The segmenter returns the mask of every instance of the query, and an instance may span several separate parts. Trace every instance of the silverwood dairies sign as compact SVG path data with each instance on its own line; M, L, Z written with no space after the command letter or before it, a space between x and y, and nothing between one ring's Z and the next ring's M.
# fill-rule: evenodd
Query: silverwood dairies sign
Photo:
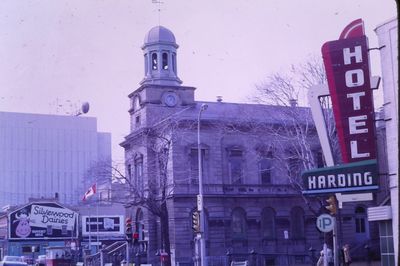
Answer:
M322 47L322 54L327 76L329 90L341 152L343 164L338 166L315 169L303 172L302 176L304 189L303 194L335 193L374 190L378 189L378 170L376 156L374 110L369 67L368 42L364 32L363 20L358 19L348 25L341 34L339 40L326 42Z
M54 202L39 202L37 203L31 203L9 213L8 222L9 220L9 239L69 239L73 237L77 237L77 221L78 213L62 206Z

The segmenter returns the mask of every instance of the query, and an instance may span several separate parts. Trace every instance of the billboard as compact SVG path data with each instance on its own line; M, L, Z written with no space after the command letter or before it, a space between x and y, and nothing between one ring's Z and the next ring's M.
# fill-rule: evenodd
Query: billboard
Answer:
M62 206L56 203L44 202L32 203L9 213L9 239L69 239L77 236L77 221L78 213Z
M360 162L350 163L332 167L318 168L302 172L303 188L302 193L310 195L316 194L337 193L360 191L369 191L378 189L378 169L376 160L368 160Z
M95 235L115 235L124 234L124 217L121 215L98 215L93 216L82 216L82 236Z
M373 100L370 79L368 46L368 42L367 38L364 34L363 20L359 19L349 24L343 31L338 40L326 42L322 47L322 54L327 76L328 83L339 141L342 155L342 159L344 163L348 163L372 159L376 159L376 150Z

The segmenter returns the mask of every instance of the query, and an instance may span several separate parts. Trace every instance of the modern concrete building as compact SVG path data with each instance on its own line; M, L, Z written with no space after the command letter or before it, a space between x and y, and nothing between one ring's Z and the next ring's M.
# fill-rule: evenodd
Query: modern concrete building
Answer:
M325 198L306 198L302 196L300 172L305 167L323 167L322 153L309 109L293 105L283 106L273 106L253 104L226 103L221 100L206 103L195 101L195 87L183 86L177 74L177 46L174 34L164 27L158 26L151 29L145 38L143 47L145 66L145 76L139 87L128 96L131 102L130 117L131 132L121 144L125 151L127 177L129 181L132 205L127 212L127 217L132 217L139 229L144 231L142 241L146 242L148 249L145 255L147 262L158 265L160 258L155 256L166 252L172 258L172 265L193 265L199 258L198 242L192 228L193 224L192 215L198 206L199 182L199 165L201 165L205 216L202 236L205 240L205 255L210 265L228 265L229 260L249 260L254 265L309 265L322 248L324 242L330 242L330 236L319 232L316 228L316 216L324 210ZM347 203L340 213L341 226L339 232L342 243L351 243L354 259L366 259L364 244L376 241L378 236L376 224L367 224L367 208L374 205L375 201ZM166 236L169 241L170 250L167 250ZM152 199L153 206L149 205L148 199ZM375 245L374 251L380 248ZM169 213L163 212L164 207Z
M399 172L398 174L399 166L399 144L398 140L399 132L399 113L398 98L399 94L398 65L398 23L397 18L393 18L379 25L375 30L378 37L381 60L384 104L383 105L383 116L382 118L386 134L386 142L382 145L385 149L384 159L387 163L387 169L390 192L388 199L380 204L381 206L368 209L368 217L370 221L379 221L379 226L381 247L382 265L398 265L399 243Z
M88 187L85 181L88 177L85 175L91 166L99 161L107 161L111 164L111 133L101 133L97 131L97 118L81 116L69 116L0 112L0 206L25 204L31 198L52 198L57 197L62 204L75 205L80 201Z

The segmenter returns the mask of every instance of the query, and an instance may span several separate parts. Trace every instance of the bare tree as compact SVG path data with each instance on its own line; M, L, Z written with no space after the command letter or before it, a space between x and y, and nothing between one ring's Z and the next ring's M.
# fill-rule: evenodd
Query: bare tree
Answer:
M118 191L114 194L108 200L115 203L121 203L128 207L137 207L147 209L149 213L158 218L160 222L160 231L161 247L167 254L171 254L169 230L169 222L168 199L172 198L173 190L175 185L170 162L172 146L177 137L176 131L180 126L181 122L178 117L179 112L149 127L144 127L134 132L128 136L129 148L129 154L126 159L125 166L125 172L121 167L116 164L111 166L102 162L97 163L91 168L89 176L94 176L99 180L108 181L113 180L113 186L118 187ZM170 255L164 265L171 265ZM140 160L140 166L136 163Z
M248 98L252 101L259 103L283 106L289 106L295 102L301 106L307 106L307 90L312 86L320 84L326 84L326 76L323 64L320 58L312 55L305 63L301 63L297 65L291 65L287 72L272 73L267 76L265 80L255 86L255 93Z
M307 62L297 65L292 65L286 73L274 73L268 76L265 81L256 86L255 93L250 99L256 102L288 107L282 109L283 115L277 118L278 126L270 127L266 130L277 139L274 149L280 152L274 153L279 165L292 185L299 191L303 190L301 175L301 171L317 168L321 162L318 161L318 157L321 153L314 123L312 119L311 110L302 106L307 106L307 90L312 86L322 84L326 84L326 76L322 60L316 57L310 57ZM340 154L335 151L339 150L329 96L325 97L320 100L324 113L332 148L335 154ZM309 198L303 197L312 212L317 213L318 211L313 208ZM322 201L320 200L318 205L322 206ZM337 161L341 159L336 158Z

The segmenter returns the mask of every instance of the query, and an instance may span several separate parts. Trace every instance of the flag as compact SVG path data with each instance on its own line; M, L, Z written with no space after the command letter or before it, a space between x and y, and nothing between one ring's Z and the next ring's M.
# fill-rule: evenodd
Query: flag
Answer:
M95 194L96 192L96 184L93 185L88 189L84 195L82 200L84 201Z

